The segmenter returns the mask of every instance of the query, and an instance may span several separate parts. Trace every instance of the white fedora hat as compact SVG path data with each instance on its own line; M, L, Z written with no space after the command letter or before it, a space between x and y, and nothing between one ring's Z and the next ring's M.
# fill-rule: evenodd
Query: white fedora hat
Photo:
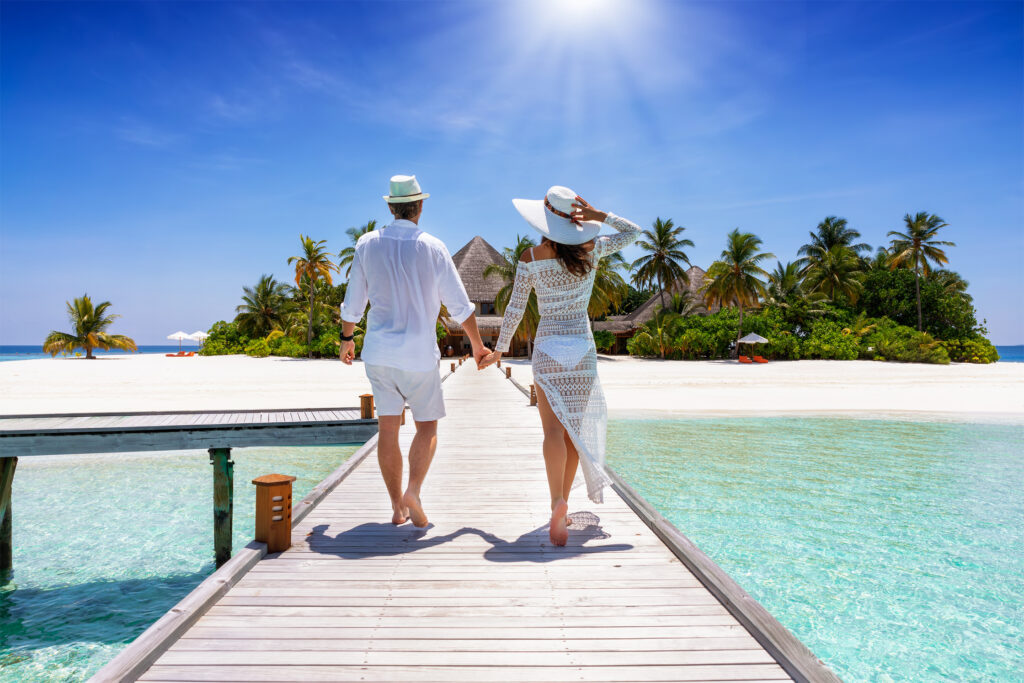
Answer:
M530 225L544 236L555 242L570 245L577 245L585 243L597 237L601 228L601 223L589 221L578 224L570 220L577 194L569 188L561 186L553 186L547 192L544 200L513 199L513 204L517 210Z
M418 201L430 197L429 193L423 193L415 176L413 175L393 175L390 180L390 194L382 197L389 203L401 203Z

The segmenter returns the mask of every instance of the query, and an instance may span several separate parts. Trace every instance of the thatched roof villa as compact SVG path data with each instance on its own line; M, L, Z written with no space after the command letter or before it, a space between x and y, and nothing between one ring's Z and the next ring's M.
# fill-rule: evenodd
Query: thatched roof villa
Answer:
M505 284L500 277L493 275L484 279L483 272L488 264L504 264L504 256L480 236L475 236L452 256L470 300L475 304L478 325L484 342L493 348L500 332L502 317L496 313L495 300L499 291ZM651 320L661 303L660 297L656 294L634 311L626 315L610 316L605 320L594 322L594 329L612 331L617 337L616 352L624 352L625 340L632 336L636 329ZM692 313L702 315L718 310L716 305L709 312L699 291L707 276L704 270L694 265L687 272L688 282L678 282L669 291L673 293L685 290L690 292L692 300L695 304ZM447 320L448 335L441 343L442 350L452 347L453 354L469 353L471 348L460 324ZM526 353L526 344L515 340L511 350L514 356Z

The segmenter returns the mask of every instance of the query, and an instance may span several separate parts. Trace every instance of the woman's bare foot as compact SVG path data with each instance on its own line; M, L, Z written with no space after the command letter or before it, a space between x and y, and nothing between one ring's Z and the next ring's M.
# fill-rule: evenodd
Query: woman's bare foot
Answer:
M399 508L394 510L392 520L392 524L397 525L403 524L407 521L409 514L409 510L406 508Z
M550 523L549 536L552 543L557 546L565 546L568 540L567 517L568 506L564 500L560 500L553 509Z
M403 497L403 503L407 508L410 514L413 524L417 527L426 527L428 524L428 519L424 512L418 495L414 494L408 490Z

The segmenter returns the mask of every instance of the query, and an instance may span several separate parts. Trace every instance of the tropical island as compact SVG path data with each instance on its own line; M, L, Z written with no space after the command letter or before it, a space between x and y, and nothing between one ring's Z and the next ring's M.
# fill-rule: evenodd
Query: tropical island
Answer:
M871 360L944 364L951 362L990 363L1000 358L975 310L966 279L948 268L946 249L956 245L942 237L948 225L934 213L905 214L902 229L889 231L890 244L872 249L842 217L830 216L820 222L793 259L766 270L765 263L776 258L757 235L736 229L728 233L720 257L705 270L691 264L685 249L695 245L672 220L657 218L638 243L643 255L629 263L619 253L600 260L589 310L599 351L650 358L700 360L736 358L742 336L753 333L767 340L758 351L769 359ZM333 258L324 241L300 235L301 253L288 259L295 272L293 285L263 274L254 286L245 287L234 319L213 324L201 355L245 354L257 357L335 357L341 325L337 310L344 298L346 279L359 237L377 227L373 220L346 231L350 243ZM528 237L517 237L515 244L496 253L459 268L464 278L501 282L491 301L479 304L477 314L503 314L521 254L536 243ZM517 332L517 351L526 356L539 317L533 300ZM446 349L461 331L440 312L437 341ZM365 320L356 330L359 350Z

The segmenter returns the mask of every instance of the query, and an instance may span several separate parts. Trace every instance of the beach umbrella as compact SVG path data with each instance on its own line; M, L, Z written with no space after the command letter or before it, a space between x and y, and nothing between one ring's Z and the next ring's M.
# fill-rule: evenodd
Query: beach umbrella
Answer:
M205 341L205 339L209 336L207 333L200 330L193 333L189 335L192 339L201 343Z
M768 343L769 340L755 333L750 333L744 337L739 340L739 343L756 344L764 343Z
M750 333L738 341L738 344L757 344L768 343L769 340L755 333Z
M181 349L181 341L187 339L191 340L193 338L189 334L182 331L178 331L167 336L167 338L171 340L175 340L179 341L179 353Z

